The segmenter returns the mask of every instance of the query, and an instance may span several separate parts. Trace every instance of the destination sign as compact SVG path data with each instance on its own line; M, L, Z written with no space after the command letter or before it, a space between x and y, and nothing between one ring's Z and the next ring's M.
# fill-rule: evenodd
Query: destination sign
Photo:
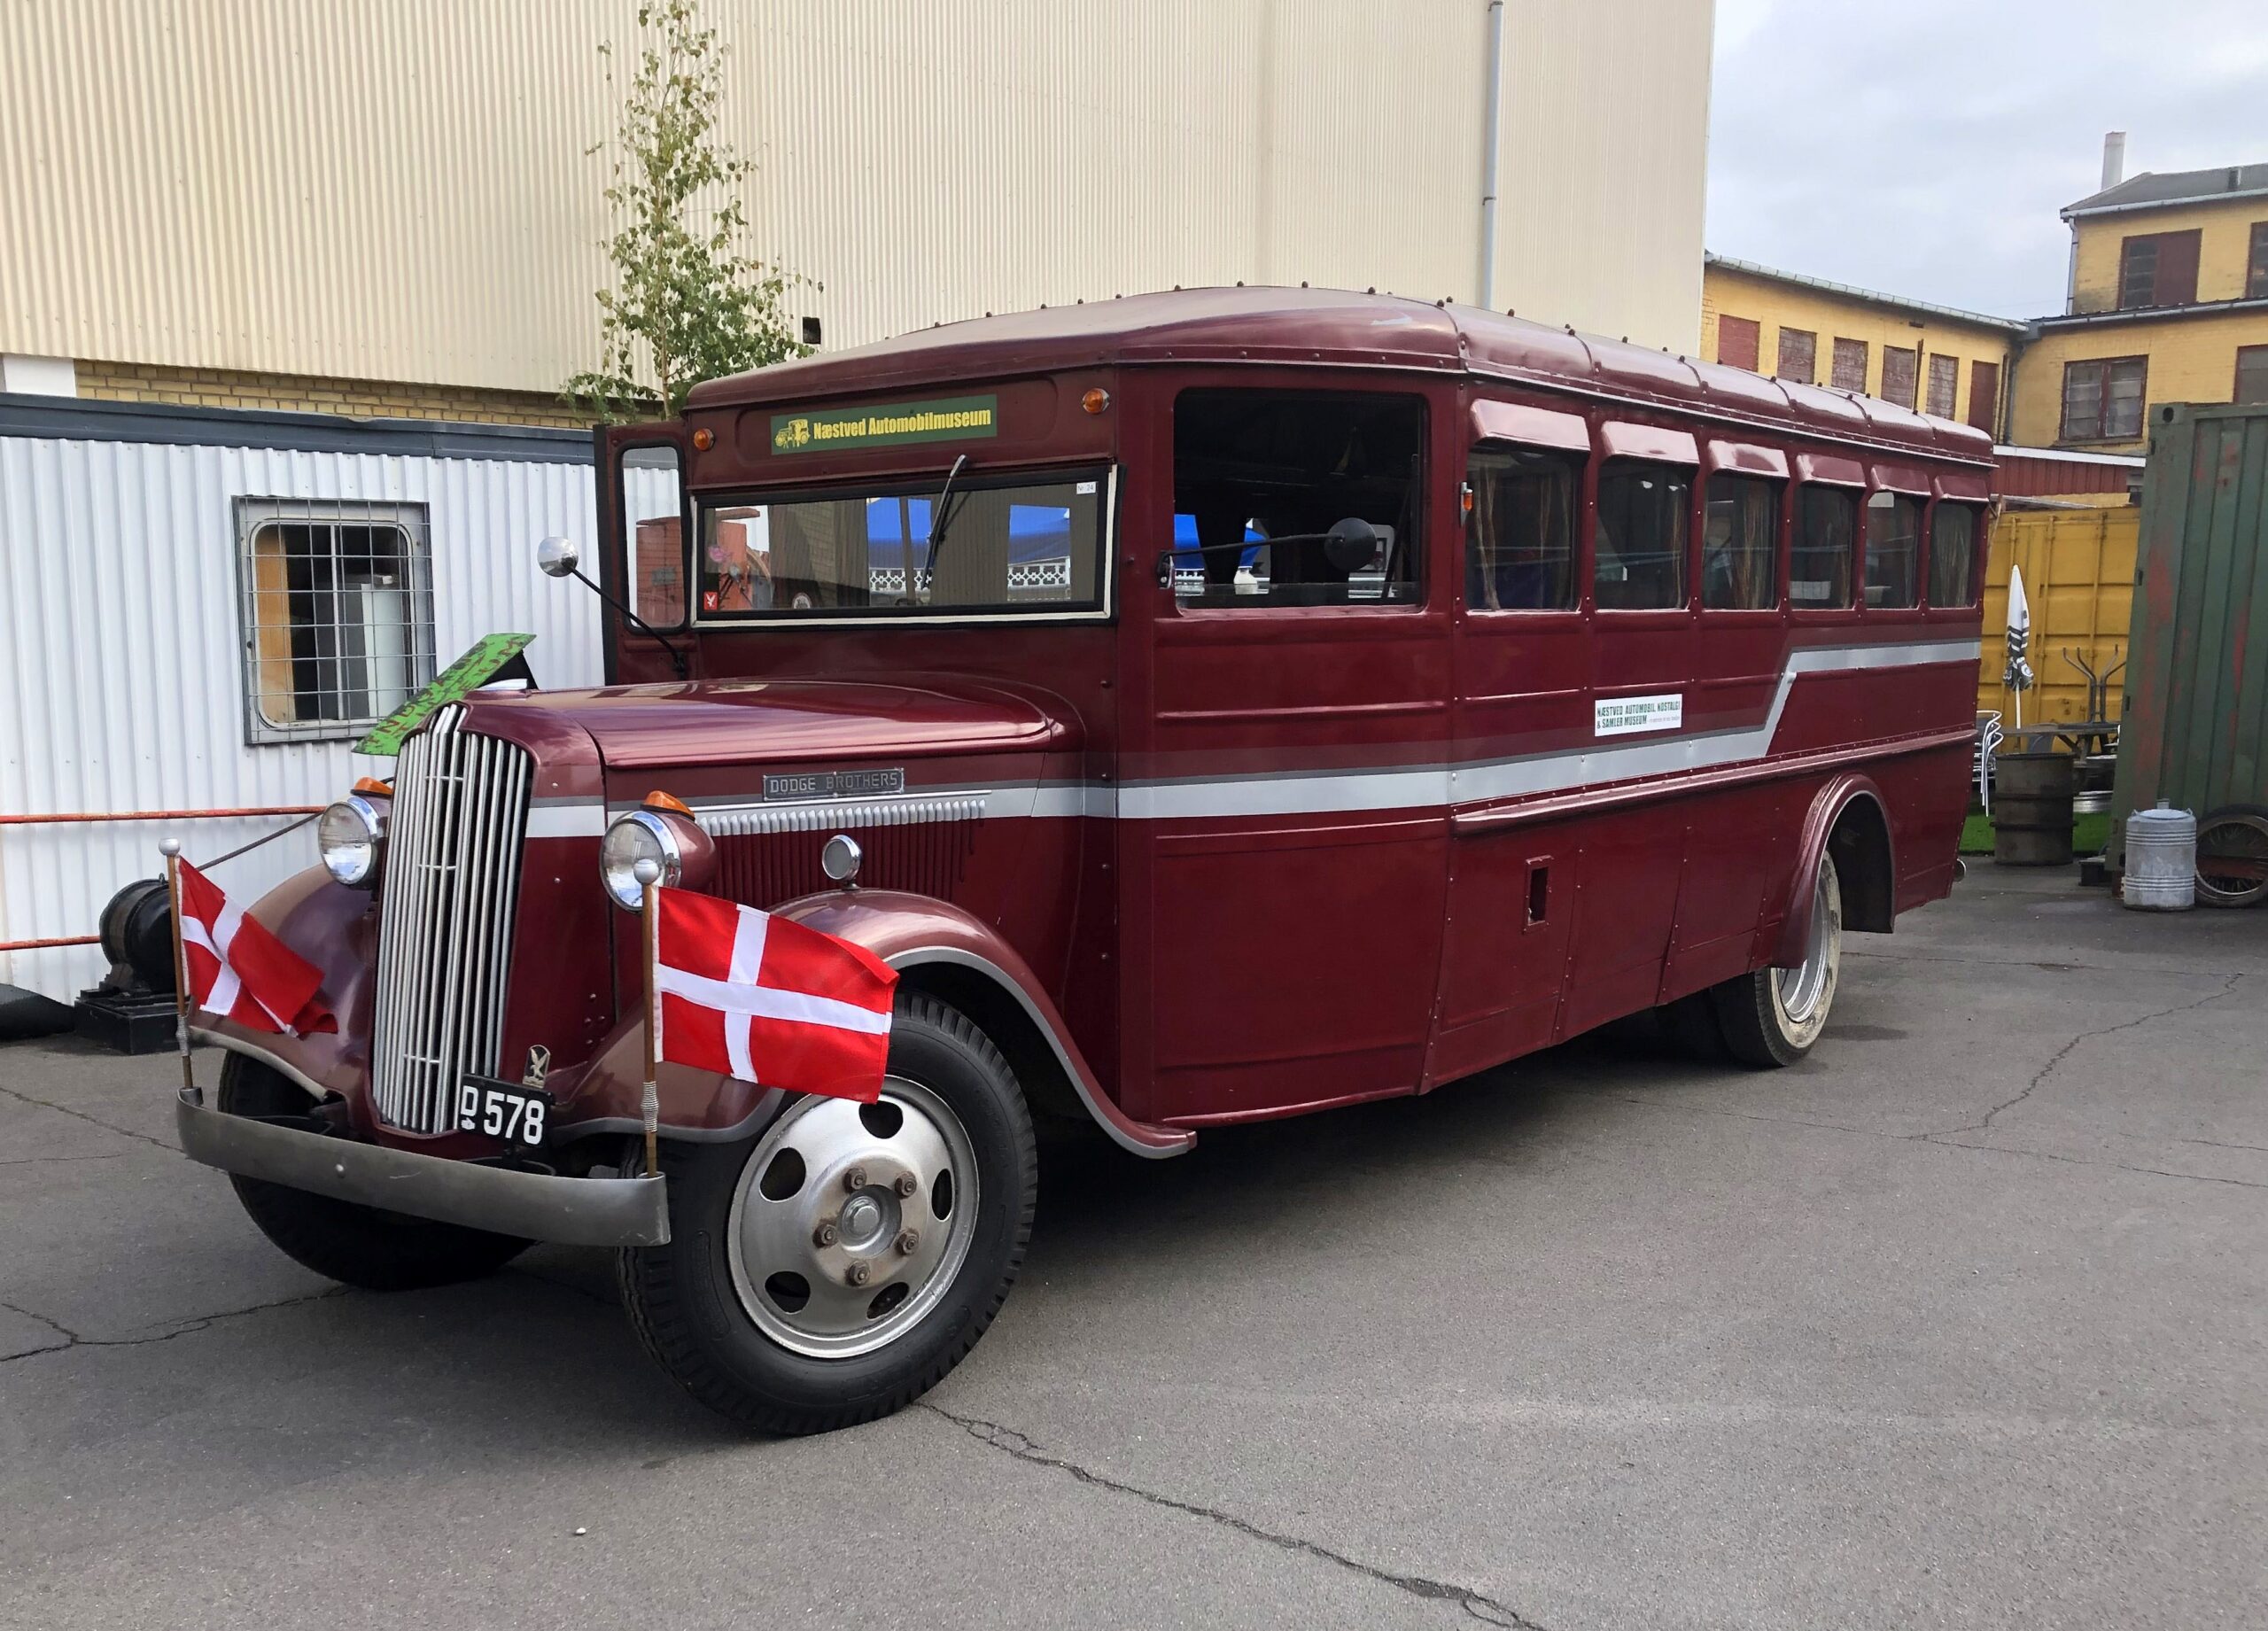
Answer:
M858 408L813 409L774 415L772 419L772 451L776 454L882 446L992 438L998 433L998 396L985 394Z

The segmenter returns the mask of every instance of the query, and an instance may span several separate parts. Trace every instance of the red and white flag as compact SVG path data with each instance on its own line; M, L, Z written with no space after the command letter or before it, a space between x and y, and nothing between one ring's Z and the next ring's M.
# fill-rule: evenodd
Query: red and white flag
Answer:
M184 859L177 860L182 939L191 1005L200 1010L230 1018L255 1030L298 1036L338 1029L334 1017L315 999L321 982L320 970L284 945L271 931L232 905L218 887Z
M871 1102L878 1098L885 1071L897 973L867 950L797 922L690 890L657 889L656 1050L660 1059L768 1086Z

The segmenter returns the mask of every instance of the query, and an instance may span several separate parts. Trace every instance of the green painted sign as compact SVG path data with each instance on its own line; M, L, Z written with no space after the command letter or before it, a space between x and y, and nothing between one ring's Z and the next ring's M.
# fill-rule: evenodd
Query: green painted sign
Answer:
M517 658L535 638L533 634L508 633L485 635L443 672L417 695L379 722L356 747L357 753L382 757L397 756L407 739L424 720L444 705L459 701L491 679Z
M772 419L772 449L775 454L870 447L991 438L998 434L998 396L987 394L859 408L816 409L774 415Z

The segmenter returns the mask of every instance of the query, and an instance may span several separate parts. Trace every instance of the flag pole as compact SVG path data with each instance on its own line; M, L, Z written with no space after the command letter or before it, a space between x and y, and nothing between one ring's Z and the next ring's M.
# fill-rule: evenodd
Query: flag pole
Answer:
M646 1177L658 1177L657 1144L658 1099L657 1087L659 1002L657 984L658 896L659 866L649 858L636 861L633 874L641 889L641 928L643 971L643 1028L644 1077L641 1097Z
M169 836L161 841L159 847L165 859L173 944L173 964L175 986L176 1039L183 1080L183 1094L192 1103L202 1102L194 1079L188 1027L188 975L183 932L179 865L182 846L179 839Z

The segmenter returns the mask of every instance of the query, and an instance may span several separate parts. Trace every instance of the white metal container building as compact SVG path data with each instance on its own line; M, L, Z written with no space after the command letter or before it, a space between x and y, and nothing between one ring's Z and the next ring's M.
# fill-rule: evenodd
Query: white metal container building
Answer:
M392 761L357 760L350 749L369 724L484 633L532 632L529 664L545 686L594 685L602 679L597 599L581 585L540 575L532 545L548 534L593 543L594 465L587 435L532 428L361 423L315 416L221 413L0 396L0 982L66 1001L105 972L91 937L102 905L121 884L159 874L158 842L172 832L199 863L284 825ZM311 827L252 851L213 874L235 898L248 900L315 858ZM259 812L144 819L140 812Z

